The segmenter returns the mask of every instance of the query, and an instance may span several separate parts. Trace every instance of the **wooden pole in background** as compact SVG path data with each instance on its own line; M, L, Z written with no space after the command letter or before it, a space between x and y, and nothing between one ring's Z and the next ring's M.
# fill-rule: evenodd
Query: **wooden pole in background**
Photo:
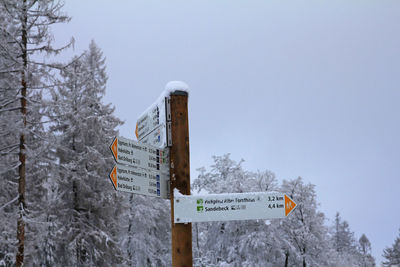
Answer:
M189 149L189 136L188 113L188 93L184 91L176 91L170 94L171 119L172 125L171 129L172 137L172 146L170 152L170 156L171 206L171 222L172 244L172 267L187 267L192 266L193 262L192 257L192 227L191 223L183 224L174 224L174 188L178 189L183 195L190 195L190 172Z
M26 206L25 198L26 180L26 151L25 144L26 146L25 134L27 123L27 88L28 62L27 49L28 36L27 23L28 19L27 6L27 1L23 0L23 11L21 16L22 28L22 38L21 43L22 53L21 57L22 57L21 86L21 97L20 101L21 105L21 112L23 123L23 129L20 134L19 155L19 161L20 163L19 168L18 191L18 211L19 215L17 221L17 249L15 266L19 267L24 265L25 234L25 220L24 218Z

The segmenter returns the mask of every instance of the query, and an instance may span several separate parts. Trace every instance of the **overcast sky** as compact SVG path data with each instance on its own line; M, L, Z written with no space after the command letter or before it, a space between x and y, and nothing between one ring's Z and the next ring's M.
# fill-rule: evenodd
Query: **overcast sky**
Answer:
M280 180L301 177L315 185L321 209L331 221L338 210L358 237L364 232L372 243L373 254L380 263L383 248L392 245L400 227L399 191L400 185L400 1L242 1L225 0L179 1L131 1L67 0L64 11L73 18L70 23L52 28L57 44L63 44L72 36L76 39L75 50L67 53L65 57L82 52L93 38L103 52L106 60L109 79L105 101L113 103L116 108L116 115L125 121L119 132L124 137L133 138L136 119L159 95L169 80L183 80L190 86L189 109L191 166L192 180L197 176L196 168L212 164L212 156L230 153L234 160L245 159L244 167L249 170L272 170Z

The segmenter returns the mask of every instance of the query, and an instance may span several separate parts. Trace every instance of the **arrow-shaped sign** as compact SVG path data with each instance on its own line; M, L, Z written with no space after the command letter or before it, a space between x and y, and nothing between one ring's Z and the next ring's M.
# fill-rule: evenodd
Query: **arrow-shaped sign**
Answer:
M294 209L297 205L292 199L285 194L284 196L285 200L285 216L288 216Z
M168 187L169 189L169 175L158 172L154 172L138 168L116 164L113 168L109 175L113 185L116 190L121 191L151 196L165 198L169 197Z
M254 193L211 194L209 195L190 196L180 195L175 197L174 202L174 223L180 223L214 221L248 220L253 219L264 219L285 218L295 209L296 203L290 197L285 194L276 192L256 192Z

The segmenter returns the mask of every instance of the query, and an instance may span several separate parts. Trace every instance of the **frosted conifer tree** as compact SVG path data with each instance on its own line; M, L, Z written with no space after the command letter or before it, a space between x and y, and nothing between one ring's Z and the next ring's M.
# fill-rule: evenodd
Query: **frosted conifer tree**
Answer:
M375 259L372 257L371 252L371 244L369 240L364 233L362 235L359 240L359 250L361 261L361 266L364 267L371 267L375 266Z
M348 222L344 220L344 222L340 216L339 212L337 212L335 217L334 234L332 240L335 248L337 252L349 251L349 250L353 251L356 248L354 234L350 229Z
M41 202L48 174L40 169L48 166L51 162L47 153L46 135L44 131L44 124L45 118L43 112L42 90L53 86L47 82L53 69L58 65L35 61L41 55L47 55L59 52L63 49L55 49L51 46L52 36L49 30L50 25L66 21L69 19L60 12L62 5L58 1L40 0L24 0L20 1L8 0L0 0L1 21L0 25L1 45L1 73L7 77L2 82L2 93L6 98L2 99L1 108L2 117L7 116L9 121L5 128L5 137L11 132L17 138L17 142L9 136L5 140L8 144L4 147L0 148L2 153L18 153L17 175L15 175L15 159L11 154L5 162L9 165L2 169L7 176L9 183L7 187L13 186L8 200L12 202L14 191L18 190L17 207L17 214L9 214L9 218L15 219L16 228L17 250L7 252L8 258L10 253L15 255L15 266L23 266L25 255L34 254L37 250L33 245L33 238L40 232L39 225L42 221L40 210L44 208ZM7 207L8 211L13 212L12 207ZM19 115L13 112L17 108Z
M351 230L349 224L346 220L342 220L342 219L338 211L335 216L335 219L333 228L333 232L331 240L333 250L330 255L332 264L341 265L362 266L363 259L362 255L358 249L357 250L358 246L355 239L354 234Z
M12 42L13 37L7 34L9 26L3 4L0 7L0 103L0 199L0 215L2 219L0 226L0 266L12 266L15 262L16 229L15 224L17 220L17 213L18 187L18 168L19 164L18 157L18 148L19 142L18 133L22 127L22 122L20 112L20 104L17 97L18 93L18 73L12 71L15 65L15 49Z
M110 104L103 104L102 99L105 93L107 77L105 70L105 60L96 44L92 41L88 50L79 58L74 58L67 68L62 72L63 84L52 94L51 117L55 122L51 129L57 137L57 154L59 161L59 172L57 176L59 180L57 191L59 198L57 213L58 235L57 259L60 266L114 266L122 261L120 247L118 243L118 222L121 209L119 208L121 199L116 193L107 177L113 165L112 155L109 149L109 145L117 134L116 127L123 123L113 115L114 109Z
M400 229L399 231L399 235L396 237L394 242L392 246L385 249L383 253L383 258L384 256L385 260L383 263L383 266L393 267L398 266L400 266Z

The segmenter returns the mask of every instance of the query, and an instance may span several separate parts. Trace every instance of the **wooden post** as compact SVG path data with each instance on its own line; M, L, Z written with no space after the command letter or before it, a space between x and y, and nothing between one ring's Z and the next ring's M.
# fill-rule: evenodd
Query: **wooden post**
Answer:
M170 157L171 205L171 222L172 244L172 267L187 267L192 266L193 262L192 257L192 228L191 223L183 224L174 224L174 188L178 189L183 195L190 195L190 172L189 149L188 105L188 92L178 90L170 94L171 119L172 125L171 129L172 141L172 146L170 152Z

